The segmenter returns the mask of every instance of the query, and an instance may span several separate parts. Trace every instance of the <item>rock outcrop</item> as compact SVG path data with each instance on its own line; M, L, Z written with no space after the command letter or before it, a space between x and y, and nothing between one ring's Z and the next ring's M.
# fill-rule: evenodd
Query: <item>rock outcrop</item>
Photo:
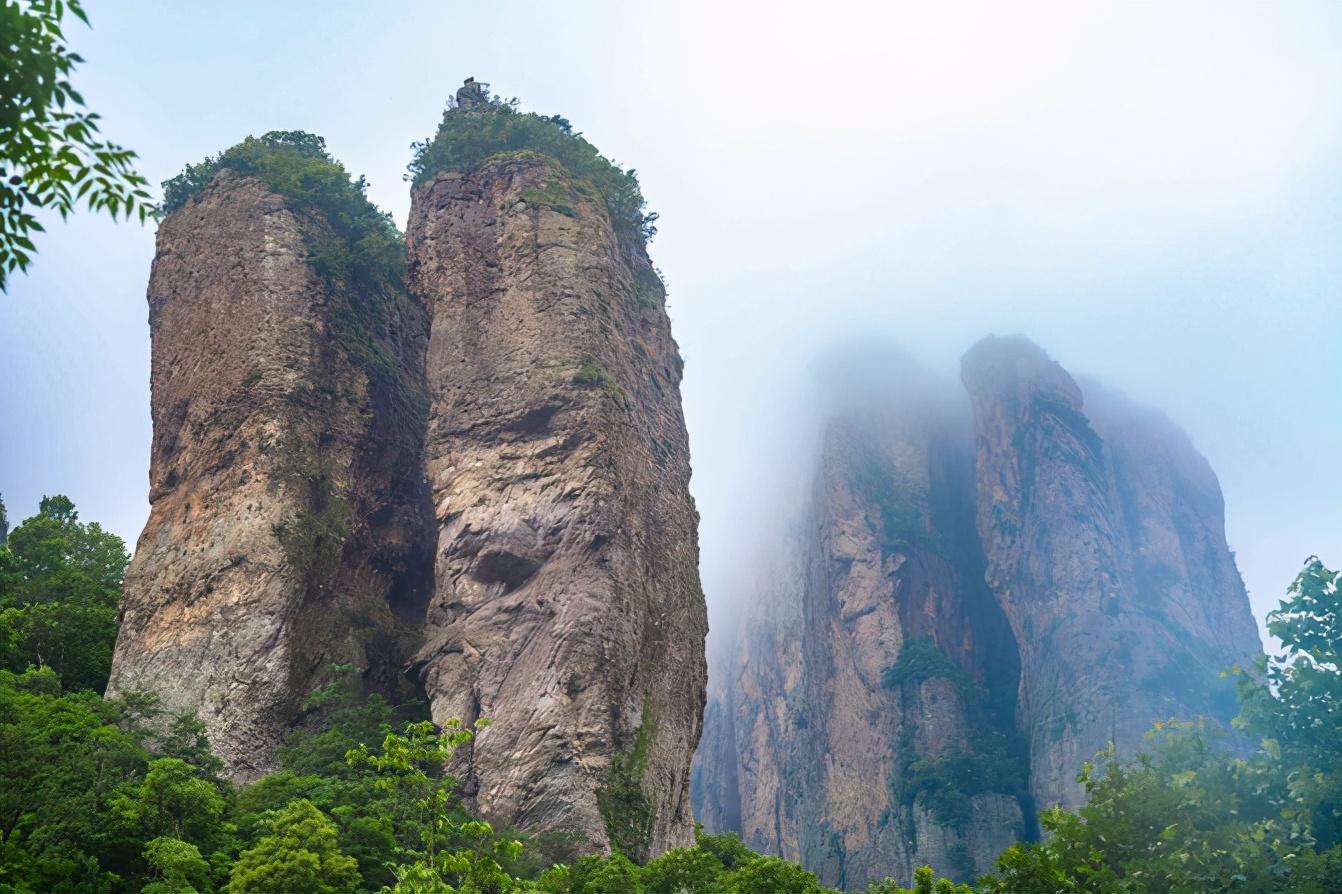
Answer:
M438 525L436 588L417 665L435 719L493 720L460 755L458 771L470 803L487 819L528 829L575 831L599 848L615 845L636 858L693 842L688 769L699 736L704 696L706 613L698 578L695 510L688 491L688 446L679 400L681 364L662 302L663 289L638 236L613 224L604 200L550 157L506 152L469 170L440 172L415 187L408 236L411 288L432 307L428 359L431 405L426 460Z
M152 342L151 514L128 570L109 694L140 688L156 693L171 712L196 712L204 722L212 745L233 776L246 781L274 768L274 748L301 720L304 700L334 663L354 665L369 689L393 693L404 685L400 667L413 649L431 577L427 492L419 462L425 406L421 368L428 318L396 279L353 283L317 272L313 253L339 239L321 211L299 209L256 179L225 170L161 223L148 293Z
M1228 719L1237 708L1232 684L1218 676L1229 665L1249 662L1260 647L1247 596L1225 542L1222 499L1214 474L1186 438L1164 419L1091 385L1087 392L1031 342L1019 337L984 339L965 357L961 373L974 405L979 528L988 560L987 579L1011 623L1021 650L1020 725L1030 739L1031 777L1039 804L1075 807L1083 800L1074 770L1110 741L1129 754L1155 719L1201 714Z
M697 763L696 814L708 829L739 829L748 845L803 862L827 884L856 889L887 876L906 879L924 862L966 879L989 870L998 852L1027 832L1023 753L1012 731L1017 658L1009 627L982 580L983 561L974 532L971 462L964 406L951 403L891 348L882 358L851 359L842 376L821 390L828 407L810 509L778 552L787 557L771 574L737 641L716 660L704 744ZM974 774L972 782L950 776Z
M688 780L704 705L706 610L698 575L697 514L689 494L688 446L679 394L682 366L665 308L665 287L645 252L653 216L645 216L636 178L602 158L561 119L523 115L485 98L483 107L449 112L437 142L422 145L407 240L311 134L278 132L247 141L166 183L172 213L162 223L149 291L153 354L151 515L128 573L110 692L149 689L173 712L197 712L232 776L246 780L274 768L276 745L304 718L305 699L337 665L353 665L368 690L425 698L435 721L490 722L457 756L462 793L479 814L509 827L580 837L579 847L645 857L694 842ZM531 140L555 154L501 150L498 134L510 127L509 143Z
M883 371L854 358L840 388L821 389L828 411L811 507L776 548L780 561L762 572L758 595L732 632L717 641L703 744L696 758L695 813L710 831L736 829L754 847L799 860L829 884L855 889L886 875L906 881L922 862L963 880L987 871L1003 847L1033 833L1036 806L1076 803L1075 773L1112 736L1129 753L1157 718L1233 713L1233 691L1215 672L1256 655L1259 645L1243 587L1224 539L1222 502L1214 474L1181 433L1162 417L1088 384L1085 392L1028 340L988 339L969 353L962 368L972 402L924 383L907 362L886 356Z

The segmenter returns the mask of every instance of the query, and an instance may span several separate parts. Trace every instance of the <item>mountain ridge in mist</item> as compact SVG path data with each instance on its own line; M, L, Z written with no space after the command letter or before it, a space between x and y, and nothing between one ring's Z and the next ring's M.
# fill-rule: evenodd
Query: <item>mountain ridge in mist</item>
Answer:
M790 520L759 576L751 604L715 636L705 734L696 762L695 813L708 830L736 829L749 845L800 861L829 884L855 888L886 875L906 877L922 862L961 879L987 872L1004 844L1030 834L1036 808L1081 803L1075 769L1113 737L1127 754L1154 720L1174 715L1229 719L1234 694L1215 672L1252 659L1260 648L1245 593L1224 540L1223 505L1208 464L1169 420L1086 379L1086 389L1024 336L988 337L971 348L961 363L965 390L958 395L916 365L905 350L871 341L835 348L818 365L811 419L819 426L818 451L795 472L811 479L804 509Z

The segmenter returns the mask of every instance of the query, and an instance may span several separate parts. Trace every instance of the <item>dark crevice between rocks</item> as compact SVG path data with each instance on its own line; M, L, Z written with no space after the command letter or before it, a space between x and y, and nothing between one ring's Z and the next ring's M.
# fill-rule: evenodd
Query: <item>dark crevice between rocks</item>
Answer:
M1031 791L1029 741L1018 726L1017 717L1021 659L1015 636L1006 615L986 581L987 561L976 526L976 491L972 436L965 427L967 420L954 419L941 433L939 449L931 451L929 512L935 529L941 533L943 546L957 569L964 607L976 646L976 667L971 669L986 692L986 711L993 726L1005 736L1008 753L1021 766L1025 783L1016 796L1024 818L1024 833L1027 840L1039 840L1040 830Z

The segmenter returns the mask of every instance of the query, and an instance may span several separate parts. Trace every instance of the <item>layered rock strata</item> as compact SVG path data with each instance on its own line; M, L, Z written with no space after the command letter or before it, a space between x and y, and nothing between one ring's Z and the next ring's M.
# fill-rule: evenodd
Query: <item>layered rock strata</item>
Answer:
M984 340L965 357L961 371L971 401L922 385L906 362L887 357L883 376L860 361L841 378L847 387L821 389L825 431L810 508L776 547L777 564L762 570L757 596L733 629L717 641L704 741L696 760L695 812L709 830L737 829L752 846L801 861L828 883L854 890L886 874L905 881L921 862L962 880L987 871L1003 846L1033 833L1036 808L1080 803L1076 771L1111 739L1130 755L1154 721L1172 716L1230 718L1235 692L1217 672L1252 660L1260 648L1243 586L1225 541L1222 498L1210 466L1169 420L1088 382L1083 390L1036 346L1017 337ZM867 391L855 404L852 382Z
M637 858L693 842L688 764L699 738L706 672L703 649L707 618L697 573L696 514L688 489L688 447L679 398L681 364L663 304L664 291L638 236L615 226L603 200L556 162L531 152L496 156L468 172L443 172L416 186L408 232L411 289L432 307L427 369L431 402L426 461L438 526L436 588L416 669L437 720L492 721L461 754L457 771L471 805L488 819L529 829L575 831L597 848L617 847Z
M151 513L127 574L109 695L140 688L157 694L169 713L194 712L204 721L211 744L235 779L247 780L275 768L274 749L302 719L304 700L336 663L352 665L368 689L394 693L403 685L401 667L414 646L431 579L427 492L419 461L426 408L421 369L428 317L397 280L351 282L319 274L312 257L339 240L321 211L300 210L257 180L225 171L161 223L148 293L152 347Z

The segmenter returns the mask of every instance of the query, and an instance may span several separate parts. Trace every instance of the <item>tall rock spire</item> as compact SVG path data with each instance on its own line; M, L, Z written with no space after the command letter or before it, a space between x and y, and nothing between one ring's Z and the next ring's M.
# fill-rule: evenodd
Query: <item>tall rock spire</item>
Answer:
M148 294L152 348L151 512L127 574L109 694L142 688L158 694L168 711L198 713L214 748L234 777L247 780L275 768L274 750L300 718L304 700L336 663L352 665L367 688L392 693L405 686L401 668L416 644L431 571L427 494L420 463L425 404L421 370L428 318L401 285L400 238L311 135L273 134L234 147L182 195L160 227ZM332 191L329 195L280 194L266 179L268 159L281 167L312 165ZM340 202L344 216L327 210Z
M756 603L714 651L714 679L694 785L697 815L710 831L737 830L754 847L799 860L827 883L855 890L884 875L905 879L923 862L962 880L990 871L999 850L1031 831L1035 809L1082 800L1075 774L1112 739L1129 756L1155 721L1175 716L1228 720L1236 711L1234 686L1218 672L1256 657L1259 645L1246 594L1225 541L1222 496L1209 465L1169 420L1088 382L1083 387L1027 338L985 338L961 362L973 415L960 398L919 386L920 375L892 355L862 366L859 352L847 350L846 388L824 389L826 420L810 506L760 574Z
M696 513L688 491L688 448L679 395L681 364L663 304L664 292L637 227L617 216L619 198L551 154L480 151L469 163L420 170L408 231L411 290L432 308L427 370L431 399L426 461L438 524L436 590L417 667L436 720L493 721L462 754L458 773L470 802L484 817L532 830L574 830L596 847L616 846L635 859L694 842L688 790L690 758L699 738L705 681L706 611L697 573ZM497 126L537 126L561 147L588 145L553 121L504 110ZM483 116L449 113L443 127L477 127Z

